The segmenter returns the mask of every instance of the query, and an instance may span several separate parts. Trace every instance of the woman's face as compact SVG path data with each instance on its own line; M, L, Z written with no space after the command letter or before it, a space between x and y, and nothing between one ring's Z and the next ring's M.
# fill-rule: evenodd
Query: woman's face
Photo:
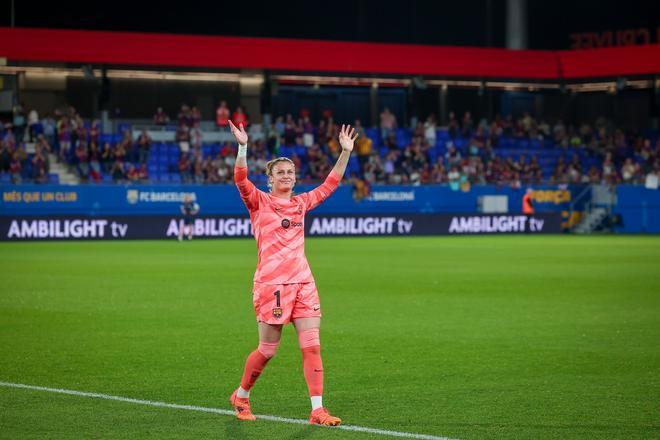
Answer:
M292 191L296 181L295 169L294 165L286 161L282 161L275 164L272 169L272 174L269 178L269 182L272 184L273 191L282 192Z

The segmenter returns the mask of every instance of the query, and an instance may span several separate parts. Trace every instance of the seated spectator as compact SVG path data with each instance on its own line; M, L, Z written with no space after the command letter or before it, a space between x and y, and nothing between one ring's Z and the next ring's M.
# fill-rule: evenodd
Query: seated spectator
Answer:
M216 110L216 126L221 130L227 130L229 121L230 111L227 105L226 101L222 100Z
M131 130L125 130L123 133L123 139L119 142L115 151L115 155L122 155L122 162L126 158L132 159L137 156L133 150L133 139Z
M101 131L101 124L99 120L98 119L94 119L91 124L91 126L89 132L89 139L90 145L92 142L99 146Z
M11 183L18 184L22 182L22 178L21 174L23 167L19 155L19 154L16 150L13 154L12 159L10 163L9 170L11 177Z
M423 125L424 133L424 137L429 146L435 147L436 143L436 139L437 133L436 134L437 126L435 116L434 114L430 114L427 118Z
M92 142L89 149L89 159L90 175L93 180L97 183L101 182L102 172L102 167L101 163L102 157L101 152L100 152L96 143Z
M129 163L128 166L128 170L126 174L127 180L128 178L129 183L138 183L140 178L137 170L135 166L131 163Z
M449 146L447 152L445 156L446 161L449 168L456 166L460 163L462 159L461 154L455 147L452 142Z
M103 167L103 172L106 174L110 174L115 158L114 153L111 148L110 142L105 142L101 154L101 163Z
M35 180L40 174L40 170L43 169L48 174L49 165L47 156L43 154L43 150L38 143L35 147L35 153L32 159L32 176Z
M310 147L314 142L314 128L308 115L306 115L301 118L301 123L303 142L304 147Z
M341 147L338 141L338 139L333 136L328 139L326 146L328 152L333 158L337 158L339 155L341 151Z
M442 184L447 182L447 174L442 162L438 161L433 166L432 171L431 169L430 183Z
M291 114L286 114L286 120L284 128L284 145L292 145L295 143L296 133L296 125L294 120Z
M77 164L76 168L81 179L85 182L89 179L89 159L86 142L81 141L76 148L75 153Z
M156 112L153 117L153 123L156 125L166 125L168 124L170 120L168 115L164 112L162 107L158 107Z
M193 149L198 150L201 148L203 140L203 134L200 128L199 122L194 122L192 127L190 128L189 135L190 141L190 145Z
M87 146L89 142L89 133L87 128L85 127L84 122L81 117L77 114L76 123L76 128L74 132L75 135L75 139L73 139L73 145L77 147L78 143L84 142Z
M234 148L233 148L231 143L229 142L225 142L221 148L220 151L220 155L222 158L226 158L233 155L234 153Z
M49 177L45 169L46 168L40 167L38 173L38 175L34 178L34 182L38 184L47 184L49 181Z
M21 143L25 141L25 136L26 118L24 109L22 103L19 103L13 107L13 126L17 142Z
M456 138L459 132L459 125L454 111L450 111L448 116L448 120L447 125L449 135L452 139Z
M461 129L462 131L463 137L468 137L471 135L474 125L474 123L471 116L471 112L467 111L466 111L463 116Z
M197 106L193 106L190 113L190 125L191 127L195 125L195 123L199 124L201 122L202 118L201 112Z
M187 153L190 149L190 140L189 129L188 125L184 122L180 120L179 125L176 132L175 139L179 146L181 153Z
M10 168L10 164L12 160L13 152L8 144L3 141L0 141L0 172L8 172Z
M138 178L140 183L148 183L149 181L149 175L146 164L142 163L139 168L138 171Z
M633 162L631 158L627 158L621 170L622 182L626 184L640 183L640 172L639 165Z
M216 160L209 156L205 160L203 165L204 171L206 178L205 182L210 184L219 183L220 180L218 174L218 169L216 163L219 165Z
M232 176L231 175L231 171L229 167L223 161L218 164L217 170L218 180L221 183L225 183L229 182Z
M204 169L203 165L203 161L200 159L196 160L195 161L193 167L193 179L194 183L199 184L200 184L204 183L205 179Z
M395 133L393 131L388 134L386 138L382 138L384 139L384 145L391 151L399 151L400 148L397 142Z
M55 147L56 133L56 121L50 113L46 118L41 121L43 129L43 134L46 139L46 141L51 147Z
M192 124L192 115L190 107L187 104L183 103L177 116L178 124L180 125L184 125L189 128Z
M181 178L182 183L191 183L192 178L191 173L191 163L187 152L182 152L179 159L178 164L178 168Z
M59 152L61 160L67 162L70 153L71 143L71 125L69 119L65 116L63 116L58 123L57 127L57 131L59 138L59 144L60 150Z
M598 169L595 165L592 165L588 173L588 178L586 182L584 183L598 184L601 182L601 178L600 173Z
M28 114L27 121L27 126L29 141L32 142L34 141L39 133L37 132L40 128L39 118L37 110L33 108Z
M383 111L380 114L380 119L381 139L386 139L397 127L396 116L390 111L389 107L384 107Z
M120 159L116 159L110 171L112 178L115 183L121 183L125 181L127 176L124 168L124 164Z
M232 121L237 128L241 123L245 129L248 125L248 119L247 115L243 112L242 106L238 106L232 116Z
M612 153L608 152L603 162L602 167L602 172L603 182L612 185L618 183L618 177L615 165L612 157Z
M396 151L390 151L385 157L383 168L384 173L386 181L390 182L392 177L395 172L396 155Z
M150 154L151 144L152 141L147 129L143 129L143 130L138 139L137 145L138 147L138 163L143 164L148 163Z
M125 143L121 142L121 143L117 144L113 152L114 159L123 162L125 161L127 154L125 146Z

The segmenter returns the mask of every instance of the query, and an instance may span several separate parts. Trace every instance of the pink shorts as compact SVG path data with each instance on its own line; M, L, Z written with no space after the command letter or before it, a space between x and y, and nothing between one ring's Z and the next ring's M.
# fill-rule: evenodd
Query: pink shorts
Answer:
M316 317L321 317L319 297L315 282L307 283L285 284L278 285L258 283L255 282L253 288L253 302L257 321L272 324L286 324L297 318Z

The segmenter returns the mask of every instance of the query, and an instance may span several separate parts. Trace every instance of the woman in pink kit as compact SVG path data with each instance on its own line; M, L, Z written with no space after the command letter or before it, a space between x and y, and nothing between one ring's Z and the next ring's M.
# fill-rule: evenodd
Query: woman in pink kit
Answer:
M323 183L311 191L293 196L293 189L296 181L295 166L290 159L282 157L271 160L267 165L267 175L270 194L259 190L247 179L248 172L246 156L248 136L241 124L237 127L229 120L232 133L239 144L234 173L234 178L242 199L249 212L258 249L258 265L254 276L253 301L258 325L259 345L247 358L241 383L231 396L230 401L235 410L237 418L243 420L256 420L250 409L249 393L268 362L274 356L280 341L283 325L292 322L297 332L302 353L304 374L308 387L312 408L309 421L313 424L337 426L342 422L340 418L330 415L322 403L323 385L323 370L320 348L319 332L321 313L317 288L304 252L304 218L306 213L320 204L331 195L338 186L344 174L357 135L352 127L342 125L339 140L342 151L333 169Z

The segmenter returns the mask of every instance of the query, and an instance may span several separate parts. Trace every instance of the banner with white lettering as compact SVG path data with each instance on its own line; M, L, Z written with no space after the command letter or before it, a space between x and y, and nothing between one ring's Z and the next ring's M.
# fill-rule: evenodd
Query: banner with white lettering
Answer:
M530 216L520 215L429 214L391 215L372 216L360 215L339 216L335 215L310 216L306 221L305 229L308 236L344 235L349 236L374 235L447 235L470 234L561 233L561 213L550 213Z
M306 236L390 236L484 234L522 234L561 233L561 215L556 213L529 216L519 215L425 214L393 215L331 215L309 216L304 221ZM182 218L163 216L85 217L6 217L0 217L0 240L7 241L40 240L105 240L140 239L173 239L178 237L183 222ZM253 235L250 220L247 216L206 216L195 219L192 225L194 237L203 238L220 238L247 237ZM289 223L282 221L282 227L286 228Z

